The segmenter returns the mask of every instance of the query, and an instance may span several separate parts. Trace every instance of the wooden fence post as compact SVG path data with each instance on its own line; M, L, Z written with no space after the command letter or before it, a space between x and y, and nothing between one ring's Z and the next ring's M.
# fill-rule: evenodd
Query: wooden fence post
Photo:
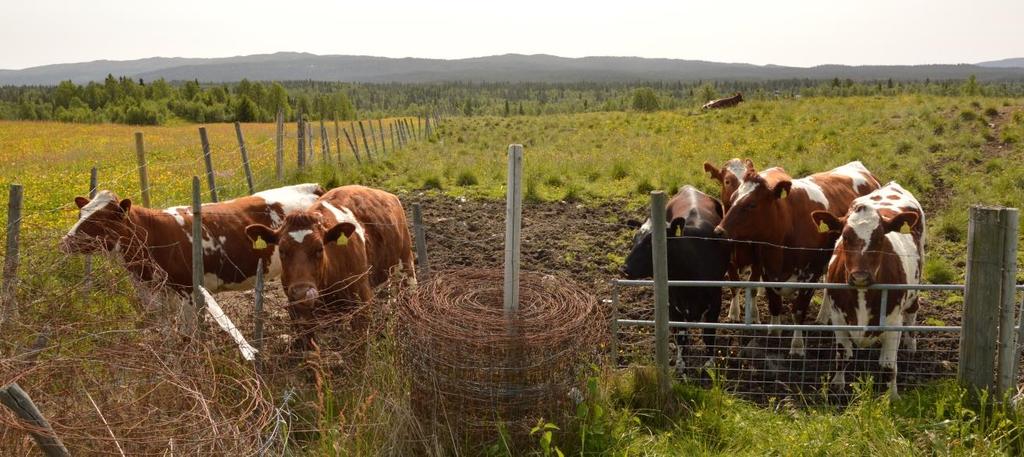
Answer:
M150 208L150 191L148 179L148 171L145 154L143 132L135 132L135 140L139 175L143 207Z
M240 123L236 121L234 124L236 135L239 146L242 161L247 184L250 196L255 193L254 182L252 171L243 134L241 128Z
M17 320L19 315L16 297L17 279L17 271L19 264L19 243L23 201L23 185L11 183L9 193L6 236L6 247L3 271L2 294L2 302L0 308L0 329L7 323Z
M325 164L329 162L330 148L329 144L329 140L326 128L324 122L322 115L319 123L321 139L321 151L323 156L323 160Z
M416 129L417 131L417 135L416 136L418 140L422 140L423 130L423 119L422 117L417 115L416 119L417 119Z
M86 254L84 261L84 274L83 295L88 296L91 290L92 284L93 256ZM92 167L90 171L90 178L88 195L90 200L94 199L98 190L98 171L96 167Z
M1004 289L1002 270L1004 266L1005 240L1002 209L974 205L970 209L968 236L966 284L959 357L958 378L961 383L971 387L972 392L995 387L997 339L995 335L999 324L1000 306Z
M275 155L276 175L277 182L282 182L284 179L284 118L283 111L279 109L276 115Z
M354 156L356 160L357 164L361 162L358 149L357 142L353 142L352 138L351 138L347 129L343 129L344 134L352 152L353 152Z
M258 376L262 370L263 328L264 324L263 319L263 310L264 272L264 264L262 258L258 260L255 284L254 289L254 346L257 352L255 353L254 367Z
M211 202L218 202L217 188L216 183L211 150L206 129L205 127L199 127L199 132L206 170L208 185L210 192Z
M314 157L315 141L313 130L310 123L307 119L304 123L306 131L307 140L306 163L312 165Z
M364 129L362 119L358 123L364 146L364 150L366 153L369 162L373 162L373 157L371 153L369 145L366 138L366 133Z
M392 150L396 152L399 148L396 142L395 125L394 121L389 123L389 135L391 142Z
M341 151L342 147L340 142L341 138L340 127L337 112L335 112L334 115L335 139L335 146L337 154L339 167L342 163L342 153Z
M425 120L425 133L427 139L431 136L431 124L430 117L426 117Z
M511 144L508 149L507 205L506 212L505 256L504 269L504 311L507 319L512 319L518 311L519 299L519 280L521 236L522 200L522 178L523 146L518 144Z
M194 335L200 310L205 307L205 299L201 290L204 280L202 213L200 186L200 179L193 175L192 186L192 284L193 307L183 303L183 316L185 320L185 330L187 335Z
M1015 315L1016 307L1016 284L1019 211L1014 208L1002 208L1000 219L1002 223L1003 236L1002 269L1002 294L1000 302L1000 309L997 390L997 394L1001 395L1014 392L1016 387L1017 363L1020 353L1016 350L1017 346L1016 335L1017 331Z
M297 164L300 171L305 169L305 129L301 111L300 111L296 121L297 141Z
M381 119L378 119L378 133L380 137L382 154L386 155L387 153L386 145L385 140L385 134L383 124Z
M655 306L655 333L656 343L655 358L657 367L658 391L662 402L667 400L670 392L671 382L669 367L669 321L667 271L666 207L666 197L663 191L651 191L650 219L651 223L653 270Z
M380 156L380 149L377 143L377 139L373 124L372 119L367 121L369 128L370 132L370 136L373 142L373 148L374 154Z
M348 124L350 124L351 132L351 136L350 140L352 144L354 153L358 158L359 152L359 141L356 134L356 122L353 121ZM346 129L346 135L348 132Z
M0 404L4 405L20 419L32 427L30 434L46 457L63 457L71 455L54 431L52 427L39 410L26 392L15 382L0 388Z
M425 236L425 229L422 218L421 207L419 203L413 203L412 206L414 232L416 251L416 256L419 278L424 281L429 278L429 264Z

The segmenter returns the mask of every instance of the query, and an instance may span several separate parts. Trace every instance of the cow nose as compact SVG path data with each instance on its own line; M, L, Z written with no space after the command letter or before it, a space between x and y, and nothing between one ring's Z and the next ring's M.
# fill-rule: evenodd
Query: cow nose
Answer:
M623 265L618 268L618 272L621 277L626 278L628 279L630 276L626 267L626 266Z
M311 301L318 299L318 292L316 288L310 285L296 285L289 288L287 294L289 299L294 302Z
M860 287L865 287L871 285L871 279L869 273L864 271L856 271L850 273L848 282L851 286Z
M713 232L716 236L723 237L727 237L727 233L725 229L721 226L716 226Z

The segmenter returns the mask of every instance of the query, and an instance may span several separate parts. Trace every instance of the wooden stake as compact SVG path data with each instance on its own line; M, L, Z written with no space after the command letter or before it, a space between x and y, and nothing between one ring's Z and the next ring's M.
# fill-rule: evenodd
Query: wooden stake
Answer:
M662 402L667 400L670 392L671 380L669 369L669 320L668 297L666 219L666 197L663 191L651 191L650 219L651 223L653 270L655 305L655 332L656 344L655 359L656 359L659 396Z
M208 139L207 132L205 127L199 127L199 132L204 159L211 202L218 202L217 186L215 180L215 175L210 145Z
M150 190L148 178L148 171L145 153L144 140L142 132L135 132L135 139L137 159L143 207L150 208Z
M247 184L250 195L255 194L254 181L246 146L240 124L237 120L234 124L236 135L239 146L242 161Z
M70 454L49 423L26 392L15 382L0 388L0 403L7 407L19 419L33 428L29 432L43 453L48 457L68 457Z

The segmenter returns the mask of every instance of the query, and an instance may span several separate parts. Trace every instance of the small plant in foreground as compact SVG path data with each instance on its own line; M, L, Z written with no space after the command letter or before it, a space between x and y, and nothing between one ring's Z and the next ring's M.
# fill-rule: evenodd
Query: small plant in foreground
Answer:
M556 456L561 457L565 456L558 446L553 446L552 442L553 436L552 430L560 430L555 424L547 422L539 418L537 425L530 430L530 437L536 436L541 456L546 457Z

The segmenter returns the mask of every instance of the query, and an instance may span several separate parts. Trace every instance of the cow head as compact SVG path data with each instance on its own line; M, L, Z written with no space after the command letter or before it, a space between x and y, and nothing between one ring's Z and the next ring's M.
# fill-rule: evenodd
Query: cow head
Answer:
M892 249L884 249L887 233L898 230L908 232L918 223L918 214L914 212L902 212L890 217L884 217L876 208L863 204L858 204L851 208L847 216L839 218L826 211L813 211L811 217L820 230L838 232L840 236L836 244L836 252L842 254L843 266L848 275L847 283L856 287L867 287L874 283L876 275L882 266L886 256L891 255Z
M732 204L719 225L715 230L716 234L732 239L771 242L776 241L773 226L777 224L778 207L788 195L792 186L792 181L784 174L772 184L757 173L749 158L746 162L747 168L741 184L731 198Z
M736 92L734 96L735 97L737 102L742 102L743 100L743 98L741 92Z
M80 196L75 198L75 203L79 209L79 218L66 235L62 237L59 246L60 251L64 253L93 253L101 250L116 251L120 248L120 241L132 235L128 217L132 204L130 199L119 200L113 192L105 190L100 192L92 199Z
M734 158L725 162L721 169L717 168L709 162L704 162L704 169L709 175L713 179L717 181L721 184L721 201L724 206L724 210L727 211L731 208L731 198L742 183L743 178L746 174L748 169L748 164L752 168L752 164L749 159L742 161L738 158Z
M245 230L247 235L257 248L267 245L276 245L281 259L282 267L282 281L289 301L293 304L311 305L324 291L318 290L326 270L327 257L326 250L333 244L347 244L348 240L356 230L356 226L348 222L337 223L330 227L325 227L321 215L315 212L288 213L281 226L275 230L260 224L248 225Z
M620 269L620 273L627 279L637 279L653 277L653 265L651 223L649 219L639 227L633 239L633 246L623 265ZM671 251L671 244L679 241L686 223L686 218L679 217L674 219L668 224L666 230L667 241Z

